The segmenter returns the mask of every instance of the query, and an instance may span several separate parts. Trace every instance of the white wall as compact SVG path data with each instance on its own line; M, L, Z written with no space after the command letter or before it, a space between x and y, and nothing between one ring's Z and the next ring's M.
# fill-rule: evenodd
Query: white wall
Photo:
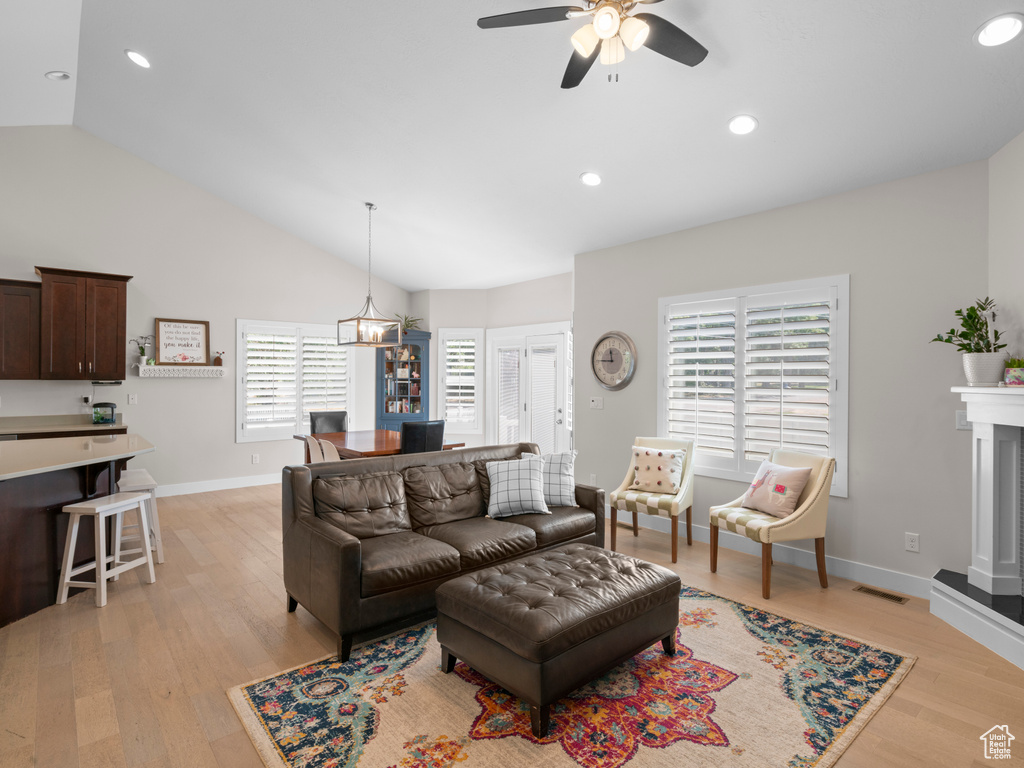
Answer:
M460 289L423 291L411 294L412 315L424 318L421 327L432 331L431 362L432 380L431 384L430 409L432 416L440 418L437 404L439 367L437 333L439 328L482 328L487 329L572 320L572 273L557 275L489 289L473 290ZM486 444L482 426L480 433L466 434L446 430L446 437L474 446ZM486 402L482 392L479 404L482 425ZM486 365L486 350L482 349L482 365ZM483 379L483 368L481 374L481 387Z
M116 402L130 428L156 445L157 451L132 462L149 469L163 486L279 473L282 466L302 460L301 444L293 440L235 445L235 318L333 323L357 310L365 298L365 272L232 206L218 198L73 127L0 128L0 277L33 280L35 265L134 275L128 285L127 336L153 333L154 317L210 320L211 349L226 350L227 377L213 380L141 379L132 373L121 387L103 387L96 398ZM81 413L81 394L93 394L89 382L0 382L0 416ZM352 428L373 428L374 350L356 350ZM385 313L408 312L409 293L375 278L374 300ZM128 392L139 394L138 406L126 406ZM250 463L252 453L260 453L260 465Z
M1024 133L1022 133L989 159L989 280L988 294L996 301L998 312L996 326L1004 333L1008 347L1006 351L1017 357L1024 357Z
M827 543L828 555L926 578L942 567L964 571L969 563L971 462L970 433L953 431L957 402L948 387L964 383L959 358L949 347L927 341L951 324L953 311L987 292L988 166L979 162L578 256L575 261L576 420L577 478L588 479L592 471L603 488L614 488L620 482L633 436L657 434L657 299L661 297L847 273L851 276L849 499L831 499ZM599 389L589 368L588 352L601 332L613 329L627 332L638 345L638 366L633 384L618 393ZM706 527L707 507L736 498L745 490L742 483L697 477L694 524ZM908 531L921 534L921 553L904 552L904 535ZM590 396L604 397L604 410L588 409Z

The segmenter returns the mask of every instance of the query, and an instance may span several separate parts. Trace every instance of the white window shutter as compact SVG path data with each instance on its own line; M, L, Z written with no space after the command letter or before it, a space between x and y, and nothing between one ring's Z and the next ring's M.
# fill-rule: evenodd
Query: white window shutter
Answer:
M245 333L245 426L247 430L257 430L294 424L297 400L296 381L296 360L297 342L295 335L253 332Z

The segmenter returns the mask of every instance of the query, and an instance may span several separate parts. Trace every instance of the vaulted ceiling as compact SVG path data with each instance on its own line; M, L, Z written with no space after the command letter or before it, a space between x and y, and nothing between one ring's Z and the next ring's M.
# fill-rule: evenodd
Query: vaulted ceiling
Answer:
M691 69L643 48L612 69L598 64L576 90L558 88L580 20L481 31L477 17L546 5L528 0L424 1L210 0L0 0L0 125L76 125L358 266L366 266L366 199L380 206L374 217L374 273L406 289L487 287L569 271L575 254L987 157L1024 129L1024 36L998 48L982 48L971 37L983 22L1000 13L1024 10L1024 0L758 0L671 0L643 7L686 30L711 51L705 62ZM761 127L748 136L732 136L726 123L741 112L756 116ZM153 65L146 71L127 61L126 47L145 53ZM581 186L578 174L589 169L603 176L599 187ZM72 74L67 82L46 80L43 73L57 68Z

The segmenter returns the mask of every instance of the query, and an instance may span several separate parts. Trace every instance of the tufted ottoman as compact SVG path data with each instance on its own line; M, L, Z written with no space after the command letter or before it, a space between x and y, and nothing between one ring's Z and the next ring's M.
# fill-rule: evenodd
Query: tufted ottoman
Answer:
M667 568L586 544L571 544L457 577L437 588L437 637L442 649L442 671L451 673L457 658L530 704L532 732L538 739L548 734L550 704L628 659L660 639L666 654L674 654L681 579Z

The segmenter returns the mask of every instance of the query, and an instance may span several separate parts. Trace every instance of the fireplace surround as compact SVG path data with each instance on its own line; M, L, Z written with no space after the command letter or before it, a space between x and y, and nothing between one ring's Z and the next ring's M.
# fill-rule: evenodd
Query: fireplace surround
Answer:
M933 577L930 595L930 611L1018 666L1024 669L1024 599L1021 594L1024 583L1024 447L1024 387L956 387L952 389L967 405L967 418L972 424L972 513L971 564L965 575L942 569Z

